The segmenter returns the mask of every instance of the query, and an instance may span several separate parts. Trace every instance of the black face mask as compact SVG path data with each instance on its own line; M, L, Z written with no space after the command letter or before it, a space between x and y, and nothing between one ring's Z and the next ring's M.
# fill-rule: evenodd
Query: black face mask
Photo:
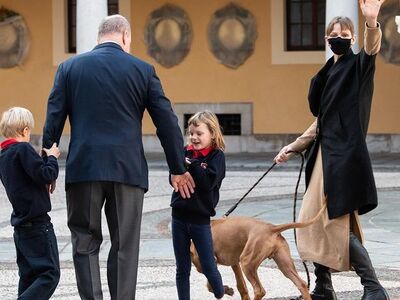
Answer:
M331 49L335 54L340 55L347 53L350 48L351 44L351 39L346 38L346 39L340 37L336 37L334 38L330 38L329 37L328 42L331 46Z

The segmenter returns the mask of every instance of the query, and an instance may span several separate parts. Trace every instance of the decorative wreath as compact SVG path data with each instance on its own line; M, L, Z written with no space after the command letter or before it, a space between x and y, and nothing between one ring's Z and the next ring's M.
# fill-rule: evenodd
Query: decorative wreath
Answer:
M388 2L385 6L382 6L380 14L379 21L381 26L382 34L382 43L380 53L383 57L386 62L393 64L400 65L400 35L397 31L397 27L395 21L396 12L398 12L398 2L393 0Z
M246 61L249 56L254 52L255 42L257 35L256 22L254 17L250 11L234 3L231 3L226 6L216 11L212 17L208 29L208 35L209 47L212 52L221 63L231 68L237 68Z
M192 29L190 20L184 10L177 6L170 4L165 4L165 5L153 11L149 16L145 30L144 37L148 54L164 67L170 68L180 63L185 58L189 51L192 39Z
M28 52L29 46L28 37L28 33L26 25L22 17L17 13L11 10L9 10L3 7L0 7L0 68L10 68L21 64L23 60L26 56Z

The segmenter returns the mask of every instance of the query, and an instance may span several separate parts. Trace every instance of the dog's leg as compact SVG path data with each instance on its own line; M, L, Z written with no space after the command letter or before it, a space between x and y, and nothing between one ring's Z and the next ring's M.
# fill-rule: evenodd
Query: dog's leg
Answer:
M306 282L299 276L297 272L292 258L290 252L290 251L288 246L286 242L285 245L279 248L279 250L275 253L273 258L276 263L283 274L293 282L299 290L304 300L312 300L308 290Z
M210 293L213 293L213 290L211 285L207 280L207 288Z
M232 269L234 272L237 284L237 288L241 296L241 300L250 300L250 298L246 284L243 274L242 270L239 264L232 266Z
M224 287L224 294L231 296L235 295L234 294L234 290L230 287L226 285L222 286ZM207 288L210 293L213 293L213 290L211 285L207 280Z
M257 272L258 267L259 266L242 264L244 273L246 277L252 285L254 290L254 300L260 300L264 297L266 293L259 279Z
M266 293L259 279L257 272L259 266L265 258L259 249L263 248L257 246L256 242L255 244L246 244L246 245L241 255L240 259L240 263L242 267L244 273L246 277L252 285L254 290L254 300L260 300L264 297Z

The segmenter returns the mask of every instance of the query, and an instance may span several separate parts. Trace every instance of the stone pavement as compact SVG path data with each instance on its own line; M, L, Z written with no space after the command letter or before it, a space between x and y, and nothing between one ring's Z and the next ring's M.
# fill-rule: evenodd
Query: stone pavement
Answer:
M150 190L145 196L141 238L140 261L136 299L142 300L153 299L171 300L177 298L175 290L175 265L169 227L170 217L169 201L171 190L167 181L168 172L162 154L148 155L150 170ZM380 203L378 208L362 218L366 244L380 280L387 289L392 299L400 299L400 213L400 155L373 155L373 162ZM292 160L286 165L276 167L242 203L233 214L251 216L274 223L290 222L292 218L293 202L293 194L299 164L299 160ZM237 154L227 156L228 170L221 191L221 199L216 216L221 215L246 192L271 164L272 154ZM51 214L58 240L62 272L61 281L52 299L79 299L76 289L72 259L69 233L66 223L66 211L63 179L66 173L62 167L57 189L52 198L53 210ZM0 293L0 300L15 299L18 279L12 235L12 229L8 222L11 209L3 189L0 189ZM259 269L260 278L267 292L265 299L288 299L299 294L293 284L280 273L273 261L265 261ZM332 275L339 299L361 299L362 287L354 272L345 272ZM206 290L204 277L193 269L191 277L192 299L215 299ZM104 299L109 299L106 276L106 258L110 244L106 223L104 218L104 240L100 253L100 260L103 284ZM288 241L300 275L306 278L303 266L300 262L294 243L292 230L283 233ZM229 285L235 287L234 275L228 267L220 267L224 282ZM237 292L234 296L226 299L240 299ZM299 189L304 192L304 183ZM307 264L311 270L313 264ZM314 279L311 273L312 287ZM300 199L296 207L301 205Z

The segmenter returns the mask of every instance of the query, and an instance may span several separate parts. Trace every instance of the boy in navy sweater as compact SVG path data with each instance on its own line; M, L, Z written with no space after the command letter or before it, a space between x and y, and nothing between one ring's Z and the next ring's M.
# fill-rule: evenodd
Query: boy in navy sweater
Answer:
M49 193L54 191L54 183L58 175L58 166L57 159L61 153L55 144L49 149L42 149L47 156L44 158L40 157L29 143L30 139L30 132L34 124L32 113L25 108L15 107L3 113L0 123L1 134L7 139L1 143L0 168L0 177L13 208L11 216L11 224L14 228L14 240L16 249L20 280L18 288L18 299L31 300L42 300L49 299L53 293L59 281L60 273L58 250L55 234L48 213L51 209Z

